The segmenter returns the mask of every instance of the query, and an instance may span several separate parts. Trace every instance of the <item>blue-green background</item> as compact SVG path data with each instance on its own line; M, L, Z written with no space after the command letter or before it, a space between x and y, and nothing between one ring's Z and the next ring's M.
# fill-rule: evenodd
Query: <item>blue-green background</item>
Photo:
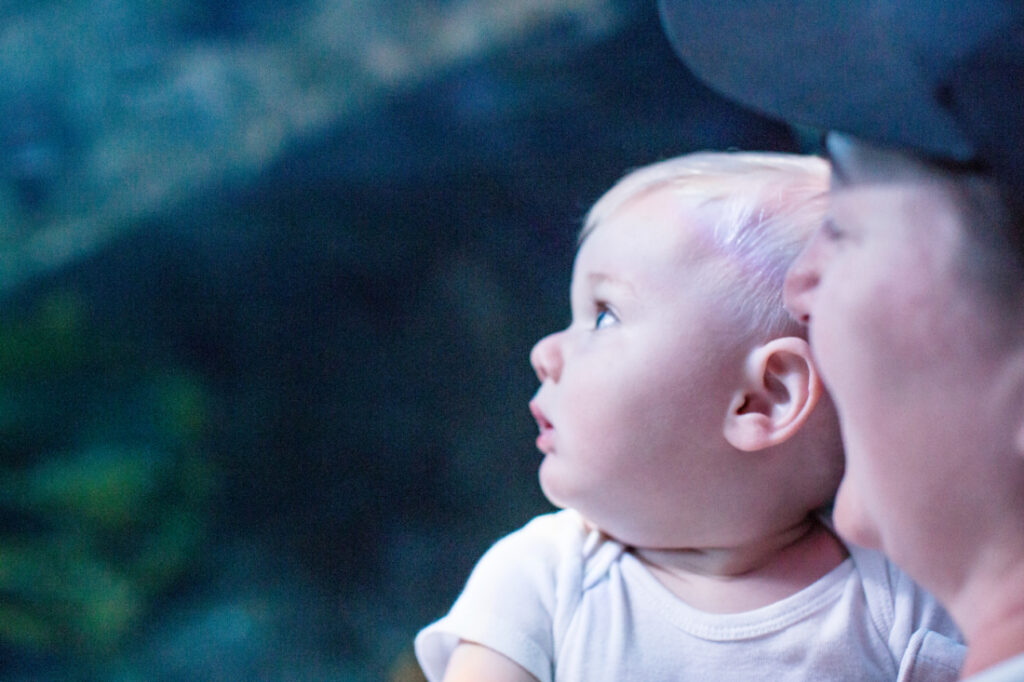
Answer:
M659 27L654 0L0 0L0 680L388 680L415 681L410 642L415 630L443 613L487 544L548 508L536 485L535 428L525 406L536 385L526 357L534 340L564 324L575 233L589 205L628 168L699 148L795 148L789 130L735 109L698 84L675 59Z

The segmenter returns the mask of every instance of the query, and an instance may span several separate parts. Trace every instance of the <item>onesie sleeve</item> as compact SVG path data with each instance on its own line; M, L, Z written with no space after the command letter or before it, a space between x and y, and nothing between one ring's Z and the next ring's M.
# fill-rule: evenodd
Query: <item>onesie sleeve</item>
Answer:
M875 620L887 635L889 647L899 667L898 682L953 682L959 679L959 673L966 651L961 634L949 615L933 596L915 583L910 577L880 553L860 548L850 548L864 576L865 589Z
M555 639L554 628L559 609L566 608L567 585L582 586L581 548L584 535L583 524L573 512L563 512L538 517L518 531L500 540L488 550L475 566L462 592L447 615L422 630L415 639L415 651L419 663L429 682L440 682L454 648L462 639L478 643L504 655L519 664L542 682L552 682L553 676Z
M935 631L921 628L913 633L905 650L899 669L898 682L953 682L960 679L959 674L967 648L956 638L941 634Z
M898 682L939 682L947 680L953 682L960 679L959 673L966 651L961 634L949 615L933 596L915 583L912 579L893 564L887 562L894 587L895 617L890 643L894 652L902 652Z

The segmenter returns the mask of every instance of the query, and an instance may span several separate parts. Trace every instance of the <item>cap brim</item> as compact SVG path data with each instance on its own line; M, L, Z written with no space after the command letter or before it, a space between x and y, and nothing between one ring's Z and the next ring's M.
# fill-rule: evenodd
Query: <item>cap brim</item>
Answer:
M979 150L945 103L945 77L958 60L993 38L1011 19L1013 12L1006 0L888 0L752 0L707 2L703 0L659 0L663 24L670 40L683 62L701 79L720 92L756 110L791 123L841 131L885 145L916 148L924 153L956 160L970 160Z

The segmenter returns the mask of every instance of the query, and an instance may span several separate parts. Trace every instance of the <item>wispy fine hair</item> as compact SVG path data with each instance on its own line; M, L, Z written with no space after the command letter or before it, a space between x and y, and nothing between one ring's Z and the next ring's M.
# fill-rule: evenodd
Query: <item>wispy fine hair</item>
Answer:
M604 220L630 202L656 190L668 190L679 199L679 211L672 215L680 221L680 229L700 229L713 254L721 258L723 267L718 269L725 304L752 329L772 335L796 329L782 305L782 290L786 271L826 215L830 165L818 157L766 152L698 152L647 165L626 175L593 206L585 218L579 239L581 244Z

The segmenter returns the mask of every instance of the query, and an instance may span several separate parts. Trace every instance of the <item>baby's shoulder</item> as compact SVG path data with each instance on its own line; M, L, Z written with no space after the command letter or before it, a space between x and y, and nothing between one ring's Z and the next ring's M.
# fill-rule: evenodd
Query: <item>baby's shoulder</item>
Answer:
M962 636L948 613L933 595L924 589L881 552L849 544L848 549L873 620L879 629L890 641L906 641L917 631L932 631L948 639L955 644L962 642Z
M847 543L846 546L856 570L858 579L862 582L866 591L884 594L890 600L894 601L906 597L932 602L934 598L920 587L890 559L880 551Z
M575 510L563 510L534 517L527 524L497 541L487 552L481 561L498 560L513 565L529 562L550 567L581 562L588 536L592 532L583 518Z
M622 545L606 536L591 525L576 510L563 510L535 517L525 525L496 542L481 559L477 567L478 572L515 574L515 581L528 580L534 583L552 583L580 591L623 553Z

